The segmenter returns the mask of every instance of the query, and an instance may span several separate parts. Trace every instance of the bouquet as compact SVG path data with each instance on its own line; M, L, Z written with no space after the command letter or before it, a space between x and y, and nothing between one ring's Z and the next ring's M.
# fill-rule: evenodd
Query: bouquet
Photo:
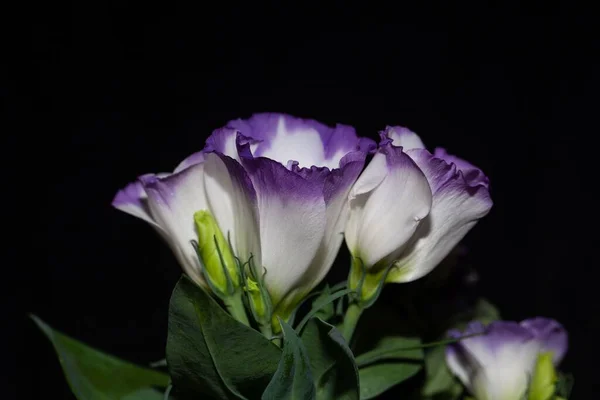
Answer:
M52 329L37 317L32 318L53 343L72 391L79 400L114 399L132 400L241 399L370 399L383 397L387 392L406 399L555 400L568 398L573 378L556 369L567 350L567 331L555 320L539 317L516 322L502 320L497 310L486 300L473 295L473 271L460 265L460 241L492 207L488 177L478 168L438 147L430 153L417 134L403 127L389 126L380 133L379 143L358 136L352 127L338 124L334 127L282 114L256 114L246 120L234 120L211 134L202 150L183 160L171 173L145 174L118 192L112 206L151 224L172 250L184 272L173 291L170 303L165 359L149 366L138 366L89 347ZM350 254L346 280L331 283L325 280L344 242Z

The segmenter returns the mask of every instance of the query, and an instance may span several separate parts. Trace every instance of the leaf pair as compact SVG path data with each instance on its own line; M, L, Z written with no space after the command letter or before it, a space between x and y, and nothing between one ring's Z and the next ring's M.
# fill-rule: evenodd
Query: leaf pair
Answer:
M358 375L352 354L339 333L334 327L317 318L304 322L301 337L285 321L280 321L283 334L283 351L257 332L232 319L212 298L188 279L182 278L175 289L172 297L169 324L169 335L167 343L167 361L176 393L181 399L196 398L202 394L219 399L262 399L266 400L305 399L340 399L358 400Z
M203 395L218 399L258 399L277 369L281 355L281 350L258 332L240 323L227 314L211 297L186 277L182 277L175 288L171 299L167 345L167 362L174 387L174 393L183 399L193 399Z

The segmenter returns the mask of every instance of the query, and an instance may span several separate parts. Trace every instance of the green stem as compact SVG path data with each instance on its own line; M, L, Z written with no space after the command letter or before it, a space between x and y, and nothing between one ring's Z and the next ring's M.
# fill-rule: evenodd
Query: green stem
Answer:
M259 325L260 332L268 339L270 339L273 335L272 327L270 322L268 322L263 324L261 323L257 324Z
M250 325L244 306L241 292L237 292L232 295L224 297L223 301L230 315L240 322L247 326L251 326Z
M364 309L354 302L349 304L348 308L346 311L342 327L342 335L349 345L351 340L359 319Z

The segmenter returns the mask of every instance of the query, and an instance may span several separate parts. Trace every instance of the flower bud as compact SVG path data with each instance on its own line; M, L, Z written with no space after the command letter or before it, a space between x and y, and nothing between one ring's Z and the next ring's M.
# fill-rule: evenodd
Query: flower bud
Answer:
M229 244L221 231L212 215L207 210L202 210L194 213L194 220L198 233L198 241L197 252L204 266L203 270L205 277L211 288L218 296L224 296L232 294L236 289L240 287L240 279L237 262L232 252Z

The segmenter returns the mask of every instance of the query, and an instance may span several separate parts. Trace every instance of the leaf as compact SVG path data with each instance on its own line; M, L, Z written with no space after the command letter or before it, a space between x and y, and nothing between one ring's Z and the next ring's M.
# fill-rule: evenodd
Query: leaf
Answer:
M370 399L376 397L394 386L410 378L419 372L422 368L422 362L424 355L422 349L418 348L421 344L420 340L416 338L393 336L382 337L373 349L356 357L356 362L359 367L360 389L360 399ZM409 348L409 350L401 350Z
M281 350L259 333L235 320L228 314L205 292L188 278L183 276L175 287L170 303L169 330L167 341L167 362L175 391L183 397L198 398L202 393L219 399L258 398L275 372L281 355Z
M306 349L294 330L284 320L279 319L282 329L284 346L277 370L275 374L262 395L262 400L316 399L316 390Z
M153 387L167 387L169 383L169 378L166 374L153 370L140 367L92 348L53 329L36 316L32 315L32 319L52 343L58 356L67 381L75 397L80 400L162 400L164 395Z
M446 365L445 358L445 346L438 346L426 352L425 357L426 381L422 391L422 396L434 396L438 397L444 395L444 398L451 399L456 399L462 394L462 385L457 380Z
M323 300L330 296L332 292L329 286L330 285L326 285L321 293L315 299L310 310L314 312L314 317L319 318L325 321L329 320L330 318L334 316L335 312L333 303L328 303L323 306L319 309L316 306L323 303Z
M571 374L559 373L558 378L556 385L556 395L565 399L569 399L571 395L572 389L574 385L574 376Z
M373 349L360 355L356 359L357 365L360 367L374 363L381 360L398 360L419 361L424 358L424 352L420 347L422 344L419 338L416 338L393 336L382 337Z
M296 328L296 332L301 333L304 327L309 320L324 307L330 305L336 300L352 292L352 289L345 289L323 297L319 296L318 301L314 302L311 309L307 314L300 322Z
M309 357L311 369L317 388L317 399L359 399L359 383L358 370L352 352L346 343L341 334L336 328L320 319L314 318L308 323L301 336Z

